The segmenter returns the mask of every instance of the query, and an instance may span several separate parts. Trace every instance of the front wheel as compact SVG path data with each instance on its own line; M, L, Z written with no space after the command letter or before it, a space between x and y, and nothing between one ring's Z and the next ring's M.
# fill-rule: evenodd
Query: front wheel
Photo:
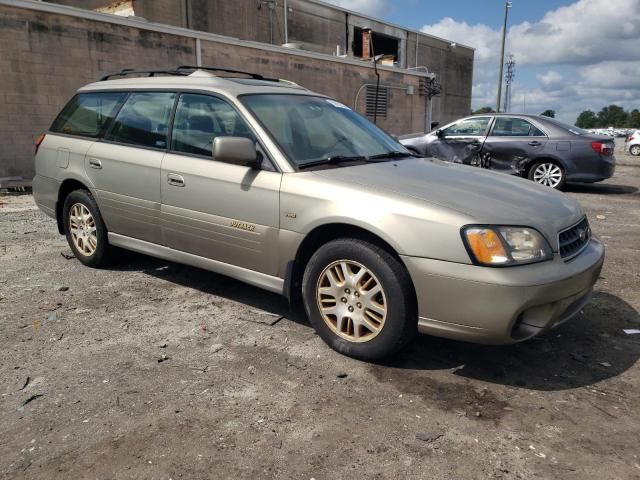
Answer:
M302 288L305 308L312 325L320 337L331 347L342 354L367 361L379 360L396 352L408 343L417 332L417 315L412 285L408 273L398 259L380 247L364 240L356 239L338 239L323 245L311 258L304 272Z
M528 175L529 179L539 184L559 190L564 186L566 179L564 169L556 163L549 161L541 161L534 164L530 170Z

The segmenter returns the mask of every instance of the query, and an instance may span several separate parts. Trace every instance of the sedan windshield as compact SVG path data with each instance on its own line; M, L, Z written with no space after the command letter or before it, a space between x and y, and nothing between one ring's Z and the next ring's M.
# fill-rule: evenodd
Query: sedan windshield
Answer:
M280 94L254 94L241 97L243 102L266 129L284 152L299 168L327 163L379 161L388 158L393 159L411 155L401 144L360 115L341 103L327 98L302 95Z

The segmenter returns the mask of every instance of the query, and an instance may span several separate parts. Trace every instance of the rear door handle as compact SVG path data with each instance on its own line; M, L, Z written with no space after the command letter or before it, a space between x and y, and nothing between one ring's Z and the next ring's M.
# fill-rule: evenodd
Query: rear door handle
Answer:
M185 182L183 177L179 175L170 173L172 174L168 174L167 178L168 184L175 186L183 187L185 186Z
M91 168L98 169L102 169L102 164L100 160L96 158L90 158L89 160L89 164Z
M529 145L532 146L537 146L541 145L541 142L537 141L534 140L534 141L529 142Z

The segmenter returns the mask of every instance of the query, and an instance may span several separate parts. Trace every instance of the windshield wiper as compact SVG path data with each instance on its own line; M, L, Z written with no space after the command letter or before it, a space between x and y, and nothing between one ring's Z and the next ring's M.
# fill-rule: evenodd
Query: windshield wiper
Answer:
M405 158L415 156L412 154L407 152L395 151L391 151L382 154L374 155L368 157L367 160L372 160L392 158Z
M336 164L350 162L365 161L369 158L362 156L355 156L336 155L327 158L298 165L298 169L303 169L319 165L328 164Z

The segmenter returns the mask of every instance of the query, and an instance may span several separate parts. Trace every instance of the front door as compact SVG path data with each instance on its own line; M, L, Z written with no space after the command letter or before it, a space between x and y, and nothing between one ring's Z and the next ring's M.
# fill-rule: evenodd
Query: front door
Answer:
M546 147L548 139L544 133L527 120L515 117L500 116L496 118L489 135L485 141L482 151L482 156L488 168L508 174L519 174L523 172L532 158L537 158Z
M456 163L461 163L470 165L481 166L480 152L484 142L491 118L492 117L471 117L460 121L439 131L437 139L430 144L430 153L437 158Z
M85 160L85 170L96 188L101 213L109 231L115 233L155 243L161 243L160 214L160 171L162 159L166 150L168 125L176 94L165 92L138 92L130 94L116 117L104 141L95 142L88 151Z
M242 117L226 100L210 95L185 93L180 96L176 110L169 153L163 158L161 174L163 233L165 245L174 249L271 275L276 275L278 262L275 246L278 240L279 218L279 192L282 175L265 163L265 169L255 169L212 160L212 140L217 136L227 136L255 138Z

